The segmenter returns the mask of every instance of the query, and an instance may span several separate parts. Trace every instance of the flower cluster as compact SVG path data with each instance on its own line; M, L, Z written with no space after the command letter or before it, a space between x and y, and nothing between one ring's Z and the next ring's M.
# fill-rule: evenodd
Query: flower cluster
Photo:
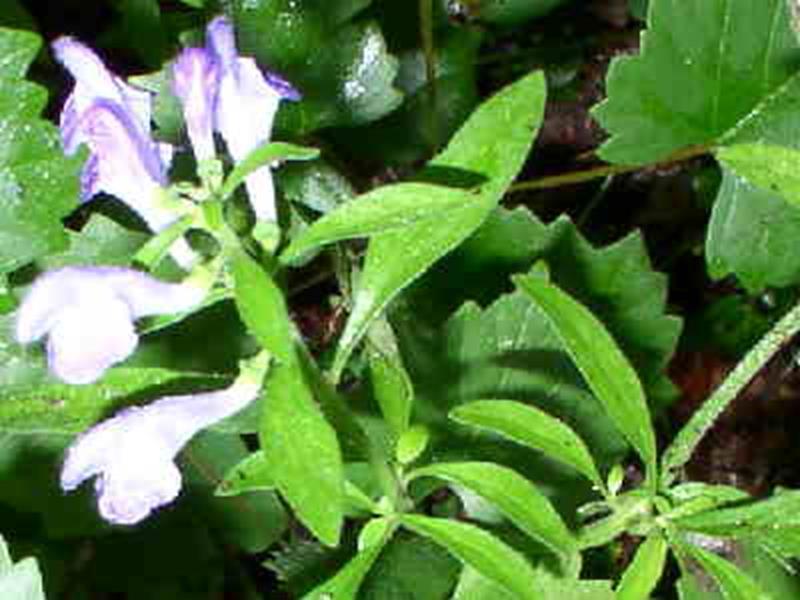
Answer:
M179 239L170 249L179 265L194 272L182 283L168 283L127 267L71 266L46 272L33 283L17 312L16 340L23 345L46 338L48 367L56 377L70 384L87 384L98 380L108 368L128 358L139 344L134 322L141 317L187 311L201 304L212 284L202 266L192 268L197 258L185 240ZM68 450L61 477L62 489L69 491L94 476L100 515L113 523L132 524L144 518L155 508L170 502L178 495L182 480L173 458L196 432L241 409L258 394L265 361L261 358L256 376L247 368L230 388L213 392L164 398L146 407L130 408L84 432ZM64 152L73 154L84 144L90 152L82 173L81 198L87 201L102 192L118 197L158 233L192 210L171 193L167 175L174 148L153 139L151 129L151 95L117 78L90 48L68 36L53 42L54 54L76 81L64 105L60 122ZM238 56L231 22L220 16L209 23L205 48L186 48L172 64L173 90L182 103L188 133L198 165L216 159L214 133L219 131L234 161L241 161L247 154L270 139L274 117L282 99L299 99L298 92L276 75L262 74L252 58ZM275 222L276 215L270 166L263 166L248 175L245 182L252 209L260 221Z

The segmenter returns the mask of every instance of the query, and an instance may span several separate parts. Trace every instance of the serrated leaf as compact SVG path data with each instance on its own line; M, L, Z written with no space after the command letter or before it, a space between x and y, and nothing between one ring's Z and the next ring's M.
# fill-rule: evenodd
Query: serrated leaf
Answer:
M409 481L421 477L435 477L467 487L494 505L521 530L548 546L562 560L567 563L577 549L575 539L549 501L534 485L511 469L492 463L464 462L462 463L438 463L417 469L408 474Z
M458 407L449 413L451 418L461 423L486 428L505 436L514 441L545 453L551 458L565 463L584 475L599 489L604 489L605 485L583 440L568 426L560 420L535 407L518 402L501 400L484 400L472 402Z
M742 2L735 0L660 0L650 7L648 29L642 35L640 56L615 58L607 78L607 99L593 113L613 136L600 150L601 157L612 163L645 164L659 160L676 151L690 146L712 144L756 108L759 102L782 85L793 73L797 42L790 28L786 0L765 0L758 2ZM746 78L740 77L743 69L752 74Z
M281 254L280 259L284 264L291 264L316 247L342 240L376 235L386 232L411 226L418 222L434 218L446 219L449 212L462 209L475 199L475 193L469 190L419 183L407 182L378 187L328 213L295 238Z
M31 33L0 28L0 49L3 53L0 62L0 91L9 90L0 104L0 273L9 272L35 259L66 247L67 239L60 220L76 206L79 188L78 170L84 155L67 159L62 153L59 133L55 126L39 117L47 96L40 88L21 79L40 48L39 37Z
M506 87L479 107L455 135L445 150L428 164L428 173L438 170L475 173L487 178L472 201L463 208L450 213L446 221L439 219L428 220L407 228L373 237L370 242L364 267L355 296L353 308L339 343L333 369L334 373L340 373L353 350L374 320L395 296L439 259L463 241L486 219L518 172L526 158L543 116L545 85L542 73L534 73ZM507 131L508 135L498 137L496 131Z
M266 393L269 400L263 414L259 435L261 446L277 488L296 512L298 517L320 540L329 545L337 545L343 520L343 496L344 480L340 447L335 432L325 419L314 401L314 396L305 375L297 347L297 336L291 323L282 293L265 271L241 249L231 253L237 307L246 325L262 346L274 356L276 362L267 376Z
M477 232L438 264L403 295L409 299L409 310L414 316L415 331L419 332L424 324L430 323L432 334L439 329L446 318L467 300L473 300L484 306L491 304L502 294L513 289L509 277L515 273L528 272L540 260L549 266L551 280L587 306L608 328L636 368L655 407L661 408L676 395L674 387L664 372L668 361L675 349L680 331L680 320L666 313L667 279L652 269L641 235L634 233L609 246L596 248L586 241L573 224L563 216L547 226L522 207L510 212L501 208L493 212ZM481 281L481 286L465 286L464 281Z
M224 377L154 368L134 368L118 367L109 370L98 383L78 386L59 383L41 383L37 385L6 387L0 393L0 431L7 432L61 436L79 433L100 420L114 410L138 401L171 394L195 392L201 389L214 389L223 387L229 380Z
M303 93L303 101L285 104L278 117L278 127L302 135L323 127L338 125L352 126L375 120L394 110L402 102L402 96L392 85L397 73L397 59L388 53L382 33L376 23L360 21L351 22L355 14L369 3L362 0L334 0L321 4L312 0L236 0L231 3L243 53L255 53L262 64L279 71Z
M539 591L535 573L529 563L516 551L492 535L475 526L456 521L413 515L404 515L399 519L402 525L420 535L431 539L444 547L454 555L489 579L498 583L521 600L541 600L545 597Z
M555 286L534 276L515 276L514 281L546 315L593 392L626 438L638 452L646 466L648 479L654 486L657 479L657 462L655 436L643 389L636 373L604 326L586 308Z
M616 593L616 600L649 600L651 594L661 577L665 566L668 548L668 544L663 537L656 535L651 535L639 546L633 559L624 572Z
M146 243L150 237L145 233L129 230L101 214L97 213L92 215L88 223L78 232L68 232L69 240L69 247L65 252L45 257L39 262L44 269L52 269L70 265L83 265L94 264L127 266L138 249Z

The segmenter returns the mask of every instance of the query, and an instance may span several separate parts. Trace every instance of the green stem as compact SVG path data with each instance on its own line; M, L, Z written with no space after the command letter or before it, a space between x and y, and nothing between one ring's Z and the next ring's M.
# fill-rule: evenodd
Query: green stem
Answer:
M676 162L685 160L706 154L711 149L707 146L693 146L675 153L666 159L650 165L606 165L581 171L546 177L530 181L524 181L513 185L508 189L511 193L531 190L551 188L585 182L600 178L638 171L647 168L656 168L668 166Z
M666 450L662 458L662 485L665 489L676 479L678 471L684 466L703 437L725 409L788 341L800 331L800 303L798 303L753 347L717 389L683 427L671 444Z
M433 0L419 0L420 31L425 62L426 79L429 91L428 98L429 102L428 111L428 126L433 152L438 146L438 133L437 116L438 94L436 78L436 60L433 30Z

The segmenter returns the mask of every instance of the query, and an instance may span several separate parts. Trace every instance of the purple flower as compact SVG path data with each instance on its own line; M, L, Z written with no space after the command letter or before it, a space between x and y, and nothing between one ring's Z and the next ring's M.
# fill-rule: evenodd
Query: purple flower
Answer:
M94 476L100 516L113 523L128 525L141 521L155 509L171 502L177 497L181 487L181 475L174 461L178 452L198 431L240 410L257 396L260 386L252 381L239 381L225 390L191 395L167 397L144 407L134 407L123 410L114 417L96 425L78 437L68 450L61 474L61 486L66 491L73 490L86 480Z
M56 377L73 384L85 384L96 380L112 365L126 359L136 348L138 341L133 322L142 316L178 312L189 309L202 301L206 292L201 286L187 283L177 284L162 282L148 275L131 269L116 267L64 267L44 274L37 279L25 297L18 311L16 323L16 338L19 343L27 344L47 336L47 354L49 368Z
M219 84L220 69L218 63L210 53L200 48L187 48L180 53L173 65L173 91L181 101L185 121L197 162L210 159L215 156L213 136L213 111Z
M213 155L212 128L221 134L233 159L238 162L244 159L250 152L270 139L275 115L282 100L299 100L300 95L290 84L274 74L263 74L252 58L240 57L237 53L233 28L226 17L217 17L208 25L206 48L187 48L178 58L173 66L174 90L182 101L184 115L197 160L202 160ZM258 220L276 221L276 213L272 178L269 166L264 166L247 176L245 183L252 207Z
M52 44L55 56L75 78L75 85L62 110L60 125L64 149L67 154L74 154L81 144L86 144L91 152L82 172L82 199L87 200L101 192L112 194L124 202L141 216L152 230L158 231L175 221L178 215L161 204L162 189L167 183L166 172L171 156L171 146L153 142L150 132L151 97L148 92L134 88L112 74L90 48L70 37L61 37Z

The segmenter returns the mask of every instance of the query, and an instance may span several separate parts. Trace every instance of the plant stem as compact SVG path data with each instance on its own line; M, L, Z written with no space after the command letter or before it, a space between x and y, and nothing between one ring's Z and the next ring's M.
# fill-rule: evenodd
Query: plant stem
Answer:
M436 58L433 28L433 0L419 0L419 21L421 39L425 61L426 81L428 85L428 126L431 144L434 152L438 146L438 130L437 117L438 95L436 75Z
M678 471L684 466L703 437L725 409L742 391L775 354L795 335L800 331L800 303L798 303L753 347L715 391L679 432L662 457L662 485L665 489L675 480Z
M647 168L654 168L670 166L674 163L706 154L711 149L707 146L693 146L675 153L666 159L650 165L604 165L586 170L545 177L538 179L516 183L509 188L509 193L539 189L551 188L590 181L594 179L638 171Z

